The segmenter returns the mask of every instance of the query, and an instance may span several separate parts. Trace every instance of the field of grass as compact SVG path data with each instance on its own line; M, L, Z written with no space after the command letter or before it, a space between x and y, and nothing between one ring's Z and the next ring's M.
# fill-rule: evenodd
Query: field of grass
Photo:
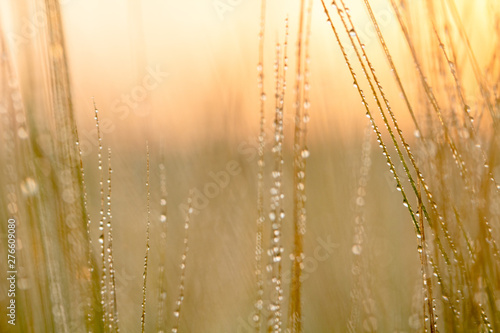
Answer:
M0 332L431 332L500 332L500 57L500 5L497 1L313 0L107 2L70 0L0 1L0 257Z

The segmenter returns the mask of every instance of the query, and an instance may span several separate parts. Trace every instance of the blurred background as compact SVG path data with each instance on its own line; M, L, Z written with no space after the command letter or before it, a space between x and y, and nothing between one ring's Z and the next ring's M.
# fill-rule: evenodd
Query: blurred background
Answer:
M122 332L137 332L140 326L143 262L146 245L146 140L151 148L151 258L149 269L146 331L154 331L156 323L162 223L160 219L160 164L166 165L167 209L166 255L168 323L172 323L179 282L184 229L183 207L192 189L206 195L200 199L190 227L185 296L179 332L251 332L255 296L254 259L257 210L257 140L259 121L259 92L257 86L258 41L260 2L245 0L127 1L59 0L63 20L73 104L83 155L91 218L97 222L100 207L97 147L93 102L98 107L104 146L112 148L113 181L112 204L117 297ZM364 135L369 122L320 2L315 0L312 16L311 55L311 107L308 127L307 198L308 219L305 240L306 265L303 284L304 332L345 332L352 309L352 289L363 290L361 329L368 332L410 332L422 330L414 314L421 310L421 276L413 226L373 135ZM268 0L265 37L266 140L266 187L271 181L272 159L270 148L274 107L274 45L284 40L286 16L290 24L288 87L285 97L285 146L284 161L285 218L284 222L285 272L291 267L288 255L292 248L292 163L294 80L299 1ZM45 26L38 3L1 0L1 24L27 106L30 96L43 95L39 80L45 73L38 60ZM498 3L487 1L455 1L481 68L498 68ZM347 1L352 17L407 139L412 143L415 130L361 0ZM371 5L412 101L419 103L418 76L389 1L372 0ZM457 42L455 52L463 69L463 81L472 106L479 96L463 45ZM218 173L234 169L226 186L210 199L204 191ZM416 41L430 74L433 70L424 35ZM426 13L414 11L411 34L418 37L419 21ZM362 248L352 247L361 232L364 242ZM34 281L27 278L20 289L34 288ZM97 250L97 223L92 224L92 236ZM363 218L363 230L355 229L355 220ZM264 208L269 209L270 199L266 191ZM271 237L266 223L265 245ZM363 171L367 183L359 188ZM472 109L474 117L480 116L480 108ZM424 109L415 111L421 120ZM407 1L399 5L411 7Z

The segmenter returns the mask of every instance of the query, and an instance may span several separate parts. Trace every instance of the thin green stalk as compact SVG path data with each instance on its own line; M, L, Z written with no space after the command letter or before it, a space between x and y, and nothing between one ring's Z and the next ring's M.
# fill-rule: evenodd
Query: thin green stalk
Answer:
M264 283L262 255L263 257L263 234L265 218L264 209L264 168L265 124L265 102L264 77L264 43L265 29L266 7L266 0L261 0L261 10L259 40L259 56L257 69L260 107L259 113L260 115L258 141L258 159L257 188L257 208L256 231L255 260L255 274L257 290L255 304L254 326L257 333L259 332L262 325L262 313L263 305Z
M151 224L150 215L151 211L150 206L150 198L151 194L150 189L150 155L149 144L150 143L146 142L146 192L147 210L146 233L146 252L144 258L143 286L142 304L141 325L141 332L144 333L145 331L146 315L146 310L147 280L148 266L150 246L150 230Z

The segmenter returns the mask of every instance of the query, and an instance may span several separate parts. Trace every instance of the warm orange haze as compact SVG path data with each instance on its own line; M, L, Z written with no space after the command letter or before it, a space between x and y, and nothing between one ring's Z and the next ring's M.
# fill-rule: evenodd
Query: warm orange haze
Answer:
M91 1L83 2L67 0L61 2L70 70L72 79L75 110L78 120L89 129L91 124L92 95L107 117L115 122L116 136L134 137L152 126L164 127L169 123L168 138L182 144L194 141L201 135L226 136L219 139L234 139L234 136L252 134L258 124L255 109L257 105L256 66L258 47L258 29L259 3L246 1L161 2L150 2L141 4ZM326 121L333 126L341 121L344 125L335 130L346 132L361 129L355 125L344 126L359 121L362 109L355 91L344 84L350 79L348 71L342 65L344 61L327 23L321 5L315 4L311 43L312 90L318 115L312 119L311 126L322 126ZM495 17L487 16L492 6L487 0L474 3L457 3L477 58L482 64L488 64L495 49L495 36L488 31L495 23ZM414 79L413 65L405 60L410 56L389 2L377 0L372 5L379 23L405 78ZM274 56L273 45L284 37L285 18L288 14L292 25L297 23L298 2L272 1L269 6L266 46L265 51L271 68ZM14 17L6 10L3 14L12 24L6 27L15 36L16 54L23 56L40 35L43 22L38 13L26 12L23 17ZM361 37L387 85L394 84L362 2L358 1L349 6L359 27ZM150 71L162 72L156 85L134 94L134 87L143 85ZM21 5L6 1L11 13L24 12ZM455 45L456 53L466 60L464 45ZM296 29L292 28L290 33L291 47L296 45ZM329 135L330 130L311 131L310 136ZM272 87L273 77L270 72L266 77L267 87ZM393 103L400 103L398 92L394 92ZM464 65L466 76L471 75L469 65ZM212 130L207 133L203 130L208 123ZM400 112L402 117L407 118L407 112ZM469 97L474 98L473 90Z
M220 0L160 1L0 0L0 237L0 282L1 332L428 332L492 332L500 330L500 57L500 5L499 1L317 0Z

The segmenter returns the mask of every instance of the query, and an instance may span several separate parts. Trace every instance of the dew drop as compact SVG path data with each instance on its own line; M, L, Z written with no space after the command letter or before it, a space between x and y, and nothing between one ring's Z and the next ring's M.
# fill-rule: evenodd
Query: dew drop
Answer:
M358 244L355 244L352 248L352 250L353 254L358 255L360 255L362 251L362 246Z
M21 185L21 189L23 194L26 196L31 196L37 193L38 189L38 185L36 181L33 178L27 177Z
M29 135L28 134L28 133L24 127L20 127L17 132L19 138L22 139L27 139Z

